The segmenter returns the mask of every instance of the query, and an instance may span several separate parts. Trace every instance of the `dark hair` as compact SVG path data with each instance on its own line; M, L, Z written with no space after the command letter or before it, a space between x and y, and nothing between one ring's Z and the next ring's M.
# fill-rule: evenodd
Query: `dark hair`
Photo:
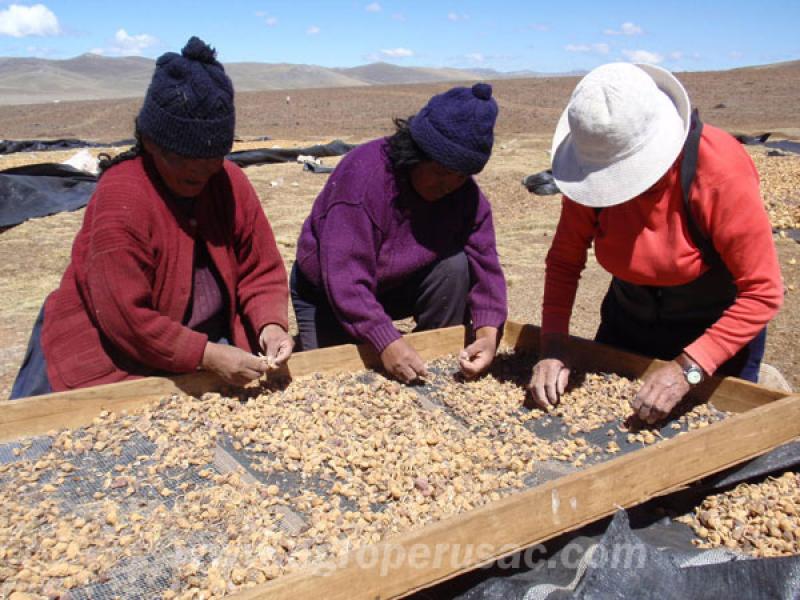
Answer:
M394 170L406 170L419 163L432 160L430 156L424 152L414 140L411 134L409 125L414 116L414 114L406 119L398 118L394 118L393 122L396 128L395 133L388 138L388 142L387 155Z
M98 154L98 161L99 173L98 178L102 176L110 168L122 162L133 159L142 155L144 151L141 139L141 135L137 127L135 134L135 145L123 152L112 157L111 155L105 152Z

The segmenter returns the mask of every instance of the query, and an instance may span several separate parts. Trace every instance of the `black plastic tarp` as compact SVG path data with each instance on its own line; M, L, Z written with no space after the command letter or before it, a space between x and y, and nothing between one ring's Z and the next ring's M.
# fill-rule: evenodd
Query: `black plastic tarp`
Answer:
M763 145L769 148L779 150L783 152L788 152L800 154L800 142L788 140L776 140L768 141L772 134L770 132L756 135L737 135L733 136L742 144L747 145Z
M65 139L47 140L0 140L0 154L8 154L20 152L32 152L58 150L72 149L92 147L110 147L131 146L135 144L135 139L128 139L105 143L93 142L71 138L63 138Z
M512 575L491 577L457 596L461 600L582 600L587 599L644 600L667 600L748 598L754 600L792 600L800 596L800 556L763 559L750 559L723 549L700 551L691 546L691 530L686 526L664 518L644 528L631 530L627 512L619 510L601 534L571 536L559 542L558 549L551 553L544 552L535 562L523 556L510 558L492 567L497 572L506 565L516 572Z
M769 148L780 150L784 152L789 152L797 154L800 154L800 142L793 141L787 140L779 140L775 141L767 141L764 145Z
M29 219L79 209L86 205L96 185L96 177L67 165L50 163L11 168L0 172L0 227L4 228L19 224Z
M272 163L293 162L301 155L309 155L317 158L344 155L355 147L340 140L335 140L327 144L317 145L304 148L294 149L268 148L233 152L226 157L241 167Z
M528 191L536 195L550 195L559 194L560 191L553 177L551 170L547 170L527 176L522 180L522 185L526 187Z
M309 161L305 161L303 164L303 170L308 171L319 174L326 174L330 173L334 171L334 167L326 166L315 162Z
M476 570L413 595L413 600L426 600L458 598L462 600L577 600L612 598L616 600L717 599L743 598L788 600L800 598L800 556L755 559L723 548L702 551L691 544L694 534L691 528L666 516L689 512L707 496L730 488L743 482L758 482L771 475L800 471L800 440L782 446L758 458L708 478L684 490L631 509L617 512L612 519L604 519L503 559L485 568Z
M96 177L63 164L45 163L12 168L0 172L0 229L17 225L29 219L80 209L87 204L96 184ZM262 149L230 153L227 158L242 167L271 163L293 162L301 155L310 155L316 157L343 155L355 146L336 140L327 144L298 149ZM305 162L304 168L315 173L329 173L332 168Z

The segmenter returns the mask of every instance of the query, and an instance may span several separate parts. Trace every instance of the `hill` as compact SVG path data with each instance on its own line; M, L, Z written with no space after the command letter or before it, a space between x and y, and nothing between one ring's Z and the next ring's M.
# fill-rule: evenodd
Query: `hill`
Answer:
M59 60L32 58L0 58L0 104L7 105L44 103L69 101L132 98L143 96L154 69L154 60L138 57L107 57L95 54L85 54L68 60ZM226 63L226 70L231 77L238 92L346 87L463 81L537 76L536 73L525 71L508 74L488 69L472 70L440 68L406 67L381 62L350 68L330 68L314 65L277 63Z

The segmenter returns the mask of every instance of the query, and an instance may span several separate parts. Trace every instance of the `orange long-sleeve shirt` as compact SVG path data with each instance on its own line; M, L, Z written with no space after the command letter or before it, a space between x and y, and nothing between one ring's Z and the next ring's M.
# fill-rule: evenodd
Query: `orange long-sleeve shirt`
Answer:
M782 304L783 286L770 223L760 195L758 174L751 159L737 141L722 130L706 124L701 137L696 175L691 190L691 205L696 222L711 240L732 275L738 290L736 300L711 327L684 350L707 372L712 373L746 344L773 318ZM687 229L679 178L680 158L656 186L632 200L597 212L564 196L559 224L546 260L546 278L542 316L542 333L567 333L580 275L586 263L588 249L594 241L597 260L611 275L638 285L673 286L689 283L708 270Z

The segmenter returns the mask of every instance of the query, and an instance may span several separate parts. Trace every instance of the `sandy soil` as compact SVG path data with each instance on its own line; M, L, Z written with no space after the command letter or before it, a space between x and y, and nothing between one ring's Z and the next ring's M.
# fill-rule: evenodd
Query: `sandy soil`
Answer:
M501 81L494 88L502 110L493 158L477 179L493 203L499 250L509 284L510 315L514 320L539 323L544 259L560 212L559 197L532 197L519 183L525 175L547 168L551 130L576 80L572 79ZM238 144L236 149L271 146L298 146L340 138L356 143L391 131L391 117L413 114L431 94L446 89L443 85L291 91L291 107L286 107L286 92L263 92L238 95L238 132L241 137L271 134L275 140ZM0 348L0 398L6 398L25 351L30 329L45 296L56 287L68 261L73 237L81 225L83 210L34 220L0 233L0 333L5 342ZM788 137L800 136L800 105L796 101L798 73L765 68L718 74L681 75L706 121L736 132L780 131ZM0 107L0 130L9 139L53 138L71 136L108 141L130 136L138 100L68 103L49 106ZM291 267L299 229L327 176L303 172L298 164L255 166L246 170L261 198L287 266ZM787 287L785 307L770 327L766 360L779 368L795 387L800 386L800 349L795 339L800 321L800 244L775 236ZM761 170L765 200L797 203L800 157L766 157L763 148L749 148ZM580 287L573 318L573 333L591 338L598 324L599 303L608 285L609 276L591 258ZM0 169L21 164L64 160L71 152L17 154L0 158ZM335 164L338 159L325 159L325 164Z

